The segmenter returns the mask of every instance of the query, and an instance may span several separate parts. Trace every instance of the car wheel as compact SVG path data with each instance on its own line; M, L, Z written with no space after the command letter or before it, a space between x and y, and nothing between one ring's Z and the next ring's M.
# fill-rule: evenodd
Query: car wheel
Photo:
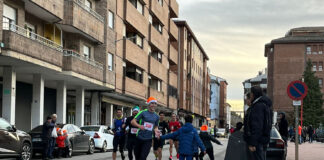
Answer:
M24 160L30 160L32 156L32 152L31 145L28 143L23 143L22 150L22 151L19 158L17 159Z
M107 143L108 142L104 141L101 151L104 152L108 151L107 150Z
M93 154L95 149L95 145L93 140L90 140L89 147L88 154Z

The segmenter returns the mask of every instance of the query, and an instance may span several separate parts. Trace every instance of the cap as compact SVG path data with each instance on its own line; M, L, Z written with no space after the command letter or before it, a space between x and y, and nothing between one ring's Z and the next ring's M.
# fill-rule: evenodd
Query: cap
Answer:
M139 106L136 106L132 108L132 112L137 111L139 112L140 110Z
M149 97L147 100L147 104L153 103L157 103L157 100L153 97Z
M199 130L203 131L207 131L208 130L208 126L206 125L201 126L201 129Z

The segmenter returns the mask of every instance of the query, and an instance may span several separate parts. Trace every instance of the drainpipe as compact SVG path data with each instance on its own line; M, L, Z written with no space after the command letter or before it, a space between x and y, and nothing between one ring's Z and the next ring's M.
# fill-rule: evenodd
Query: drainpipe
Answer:
M180 39L181 41L180 36L180 30L178 27L178 73L177 71L178 75L177 80L178 85L177 89L178 87L177 92L177 115L179 115L180 103L180 87L181 89L180 84L180 77L181 73L180 75L181 70L180 66L181 60L181 55L180 57L181 51L181 45L180 41L181 43Z

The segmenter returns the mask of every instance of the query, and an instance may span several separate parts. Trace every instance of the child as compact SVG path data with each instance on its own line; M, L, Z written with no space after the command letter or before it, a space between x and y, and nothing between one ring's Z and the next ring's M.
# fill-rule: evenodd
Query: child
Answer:
M213 145L212 147L211 141L212 141L219 145L222 145L219 141L212 136L208 134L208 127L207 125L203 125L201 128L201 131L199 135L201 140L203 141L205 148L206 146L206 151L209 156L210 160L214 160ZM203 160L204 154L201 153L199 156L200 158L200 160Z
M60 129L62 128L57 128L57 133L58 137L56 138L56 142L59 149L58 150L58 157L59 159L62 155L62 153L65 149L66 145L65 146L65 141L67 137L66 130ZM64 132L65 130L65 134Z
M193 118L191 115L187 115L185 118L185 125L180 128L180 129L173 133L159 137L163 140L166 139L173 139L177 137L178 137L179 143L179 148L180 160L186 160L184 159L191 160L192 160L193 157L194 143L197 143L202 152L205 153L205 148L201 140L200 139L196 130L193 126L192 124Z

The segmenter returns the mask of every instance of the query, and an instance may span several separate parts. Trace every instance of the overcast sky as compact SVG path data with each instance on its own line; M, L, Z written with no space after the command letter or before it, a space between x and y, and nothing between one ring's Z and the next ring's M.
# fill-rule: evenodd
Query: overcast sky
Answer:
M193 31L209 56L210 60L208 65L213 75L219 76L227 80L229 84L228 89L228 100L233 105L241 105L243 98L243 87L242 82L257 75L258 71L263 70L267 67L267 62L264 56L264 45L274 39L284 36L287 31L292 28L307 26L324 26L324 0L178 0L180 11L179 19L187 20Z

